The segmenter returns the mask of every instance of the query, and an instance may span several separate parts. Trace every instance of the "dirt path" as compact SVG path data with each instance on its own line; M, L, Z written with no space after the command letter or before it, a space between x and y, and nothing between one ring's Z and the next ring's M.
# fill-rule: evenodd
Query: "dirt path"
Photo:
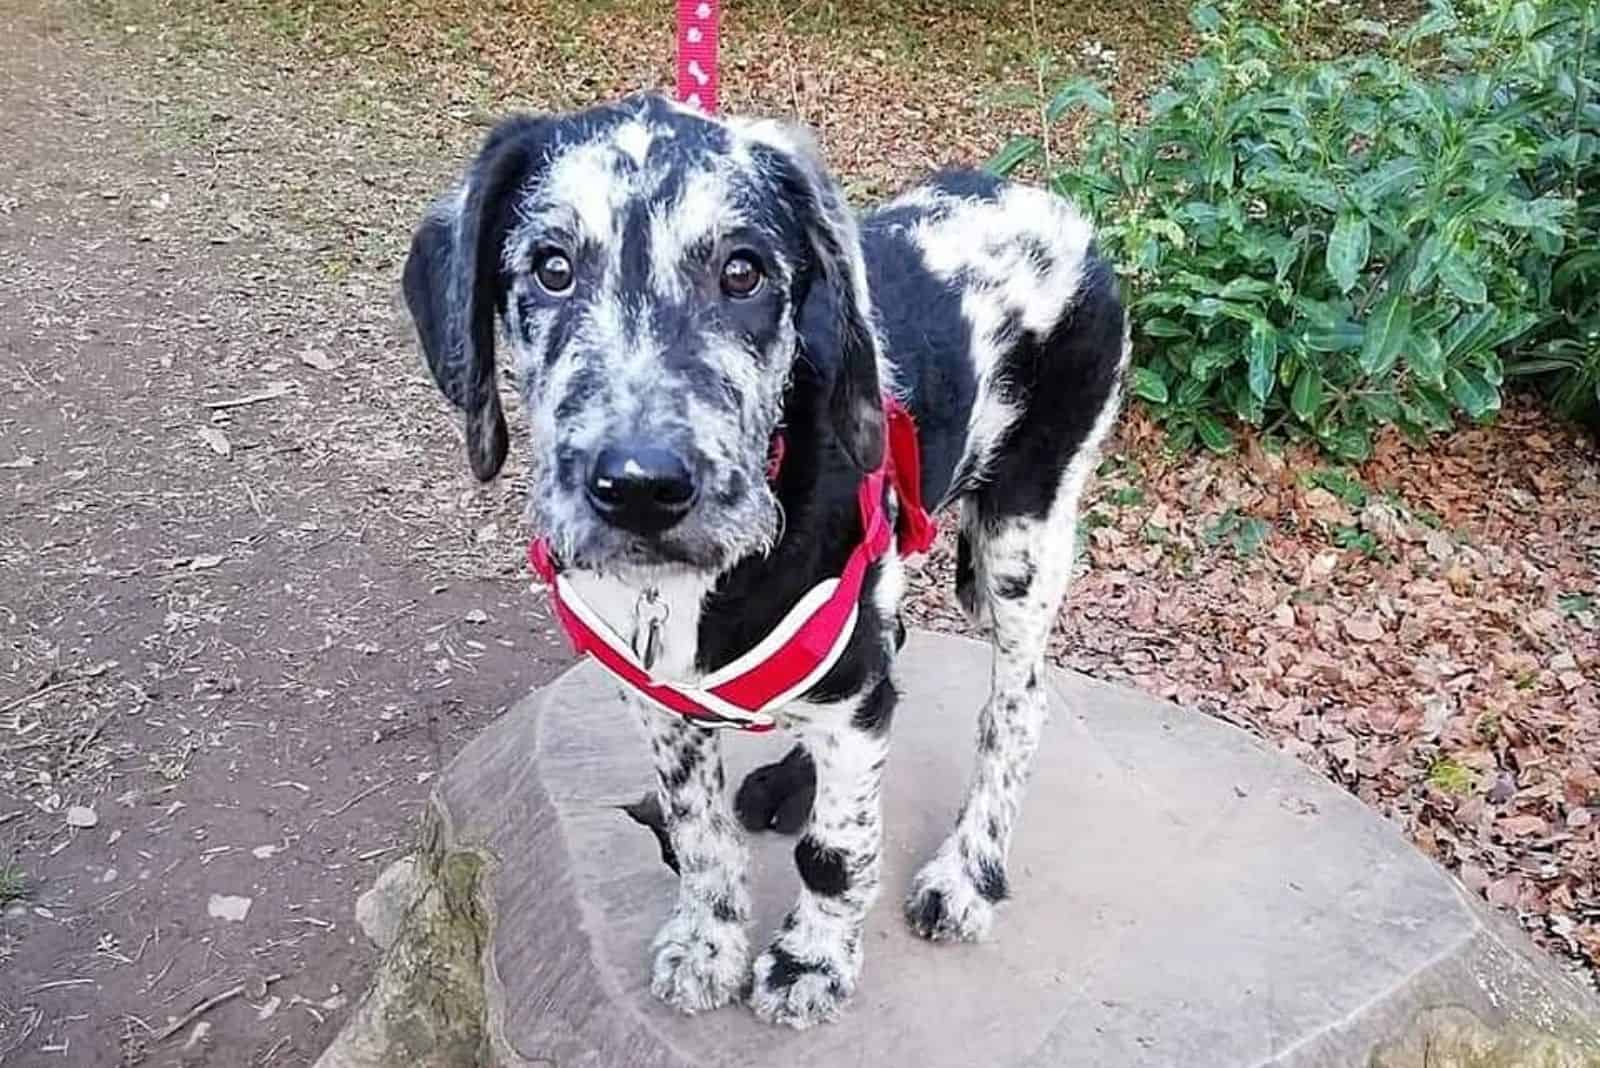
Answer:
M0 1065L309 1064L365 985L369 956L349 916L355 894L405 845L430 776L466 738L565 659L526 583L517 530L519 468L486 489L470 483L450 419L421 369L393 288L411 224L494 113L657 84L667 52L656 7L619 2L572 8L520 0L488 8L458 0L202 3L197 0L0 0L0 897ZM1236 456L1171 455L1146 416L1131 413L1086 500L1080 577L1052 648L1058 662L1178 700L1255 731L1365 799L1477 892L1592 980L1600 952L1600 464L1594 445L1519 398L1498 422L1416 447L1386 435L1372 461L1353 469L1248 436ZM852 190L865 200L940 161L982 159L1010 130L1030 130L1027 108L986 103L1034 82L1024 5L750 5L729 46L729 106L810 119ZM1181 47L1181 5L1040 4L1048 47L1092 66L1119 51L1123 96ZM906 605L919 624L964 631L950 594L955 556L949 539L936 546ZM169 1019L243 982L241 995L157 1042Z
M390 180L384 164L316 124L274 129L274 86L242 80L214 110L146 96L56 17L0 8L0 369L0 857L7 900L0 923L0 1061L8 1065L309 1064L364 987L371 955L350 917L354 897L407 842L430 777L467 737L560 664L564 655L526 595L514 545L513 485L484 492L467 484L448 422L432 397L391 294L396 262L368 253L357 230L391 221L351 219L334 231L316 229L352 178L368 191ZM160 1042L167 1020L243 981L251 989ZM413 197L435 181L405 176Z

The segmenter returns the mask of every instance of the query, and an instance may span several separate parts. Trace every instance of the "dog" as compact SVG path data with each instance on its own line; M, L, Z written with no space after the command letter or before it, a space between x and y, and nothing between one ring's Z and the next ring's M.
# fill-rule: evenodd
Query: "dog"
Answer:
M503 334L531 441L527 516L583 617L627 643L651 678L692 682L749 653L807 596L847 571L880 508L900 525L909 503L881 481L896 407L915 425L914 481L933 510L960 503L956 591L966 612L993 635L992 690L979 718L975 768L953 832L914 878L903 907L911 929L928 940L978 941L1008 894L1007 851L1047 708L1041 684L1047 641L1073 567L1078 499L1117 411L1130 347L1113 271L1096 250L1091 227L1065 199L977 172L947 170L858 220L806 134L774 121L713 117L649 94L565 115L508 117L489 133L462 181L422 218L404 268L403 289L433 379L463 416L468 461L479 480L495 477L509 449L495 345ZM654 757L663 854L680 872L675 908L652 945L651 991L679 1011L696 1014L744 997L761 1019L800 1028L835 1018L859 984L863 923L880 890L880 785L897 697L892 664L902 642L903 554L890 538L862 571L838 645L767 720L796 736L797 750L742 785L737 814L727 795L718 732L625 685ZM795 850L800 895L767 946L750 962L745 829L804 824Z

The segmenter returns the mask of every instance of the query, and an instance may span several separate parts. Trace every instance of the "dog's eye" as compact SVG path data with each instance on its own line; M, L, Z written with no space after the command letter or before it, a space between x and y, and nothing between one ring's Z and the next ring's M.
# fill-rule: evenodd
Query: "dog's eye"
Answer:
M564 295L572 288L574 281L574 272L570 259L563 253L557 250L547 250L538 254L535 261L534 274L540 286L551 295Z
M764 272L758 260L748 253L735 253L724 264L721 274L721 288L727 296L740 299L751 297L759 290L765 277Z

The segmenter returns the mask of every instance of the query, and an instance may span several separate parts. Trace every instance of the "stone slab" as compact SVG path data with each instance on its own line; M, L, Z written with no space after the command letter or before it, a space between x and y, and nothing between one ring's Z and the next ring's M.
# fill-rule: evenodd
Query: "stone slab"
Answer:
M611 683L594 667L581 665L512 711L470 745L443 776L437 800L457 844L481 847L491 859L487 1002L497 1060L507 1064L649 1068L791 1065L1035 1066L1236 1068L1386 1065L1441 1013L1472 1022L1485 1049L1504 1036L1556 1036L1578 1064L1600 1063L1597 1001L1508 925L1487 914L1447 875L1356 799L1236 728L1126 690L1060 672L1050 678L1052 713L1012 852L1013 900L1000 911L992 940L980 945L927 945L900 921L899 896L953 821L972 756L976 712L986 693L989 649L975 642L915 633L899 661L903 690L886 781L885 894L870 917L859 993L841 1021L802 1033L765 1026L739 1006L685 1019L653 1001L647 989L648 942L671 908L676 886L650 834L618 811L652 782L646 747ZM753 840L757 946L779 921L798 887L790 840L766 834ZM783 737L726 736L730 782L787 748Z

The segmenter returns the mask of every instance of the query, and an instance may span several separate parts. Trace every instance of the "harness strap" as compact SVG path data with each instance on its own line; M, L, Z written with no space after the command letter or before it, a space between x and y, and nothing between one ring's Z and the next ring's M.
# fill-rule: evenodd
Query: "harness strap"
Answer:
M557 617L578 655L592 656L610 673L659 705L708 727L734 727L758 733L774 727L774 712L818 683L842 654L854 630L867 569L898 539L908 553L927 551L938 528L921 504L918 448L911 414L892 398L885 401L890 436L883 466L863 477L857 488L863 534L838 577L813 586L760 644L692 685L657 677L635 656L629 643L585 604L567 577L562 574L544 539L535 539L528 548L531 567L549 586ZM900 500L898 531L891 527L884 504L886 488L892 488Z

